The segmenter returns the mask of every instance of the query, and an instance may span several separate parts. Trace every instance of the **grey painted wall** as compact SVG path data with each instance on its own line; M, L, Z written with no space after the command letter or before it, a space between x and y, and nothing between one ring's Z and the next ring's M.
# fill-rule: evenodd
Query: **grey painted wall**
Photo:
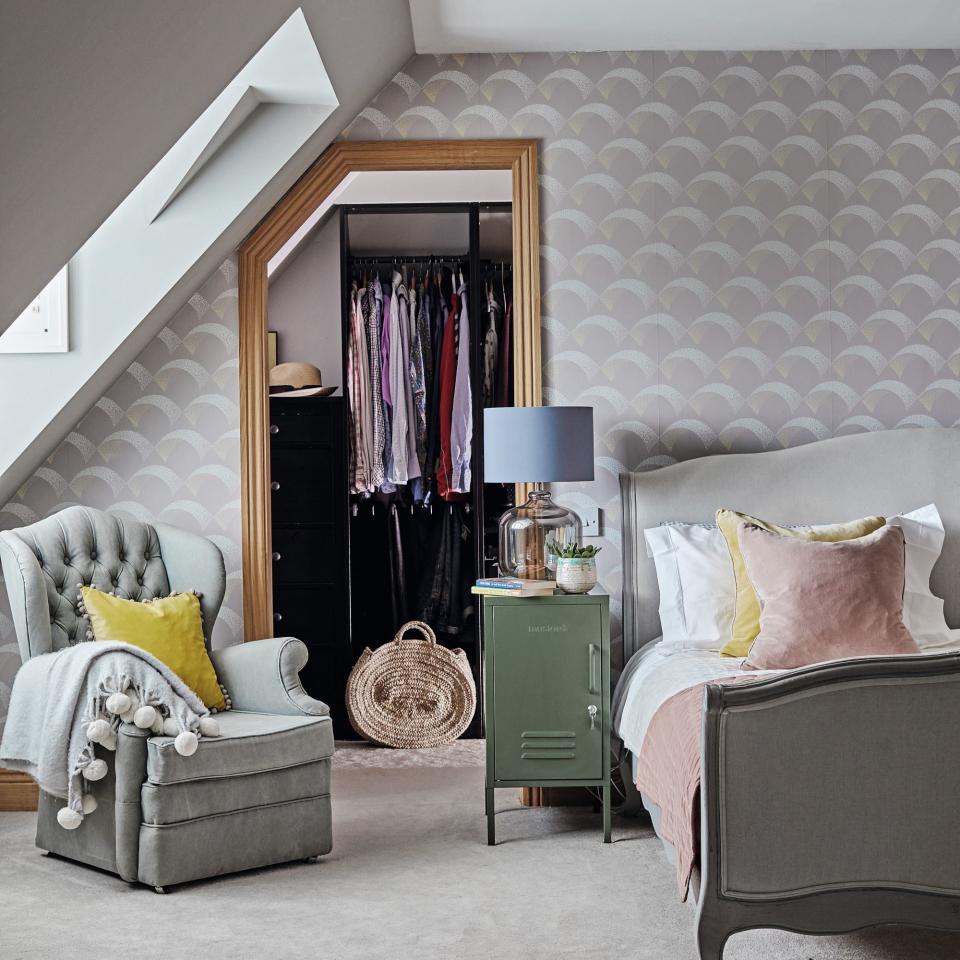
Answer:
M72 241L66 254L58 252L63 234L73 235L73 221L84 224L81 242L187 126L166 101L178 100L195 75L193 60L212 59L227 78L189 114L191 122L247 59L240 51L247 0L205 3L201 14L176 0L163 4L107 1L91 13L88 5L13 2L0 5L0 91L0 144L14 143L18 174L0 181L0 238L14 241L15 258L0 251L0 319L5 303L27 302L80 246ZM0 478L0 500L9 498L194 292L289 189L324 148L413 52L407 0L305 0L259 5L249 21L256 24L250 54L269 36L269 18L276 13L278 25L294 7L301 6L341 104L265 187L143 317L138 310L130 319L132 334L88 379ZM156 155L141 152L141 143L153 144L153 125L171 132ZM119 130L100 112L100 94L121 119ZM215 70L198 87L207 93ZM205 39L197 50L192 39L195 33ZM83 137L82 148L74 146L72 135ZM57 61L57 71L43 67Z
M268 327L278 333L278 362L301 361L312 363L320 369L324 386L342 386L342 374L339 217L331 216L271 281L268 294Z
M5 0L0 8L0 143L4 144L0 200L0 330L35 296L296 8L303 10L342 105L293 166L299 168L278 184L280 197L309 162L414 51L407 0L281 0L202 0L97 0L96 4L50 0ZM216 254L220 258L191 280L187 290L194 289L273 203L273 199Z

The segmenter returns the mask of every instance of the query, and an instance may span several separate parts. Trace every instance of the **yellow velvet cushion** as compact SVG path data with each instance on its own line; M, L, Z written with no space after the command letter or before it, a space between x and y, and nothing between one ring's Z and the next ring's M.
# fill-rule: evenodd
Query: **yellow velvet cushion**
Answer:
M180 593L146 602L123 599L83 585L81 589L82 602L96 641L108 640L128 643L144 649L170 668L200 697L208 708L222 710L226 704L214 667L205 647L200 602L194 593Z
M836 542L855 539L870 534L885 524L885 518L877 516L863 518L845 523L813 526L800 529L788 528L727 509L719 509L716 514L717 524L726 542L733 568L736 590L735 609L730 639L721 650L722 655L745 657L760 631L760 603L748 574L738 540L738 525L748 523L772 533L809 541Z

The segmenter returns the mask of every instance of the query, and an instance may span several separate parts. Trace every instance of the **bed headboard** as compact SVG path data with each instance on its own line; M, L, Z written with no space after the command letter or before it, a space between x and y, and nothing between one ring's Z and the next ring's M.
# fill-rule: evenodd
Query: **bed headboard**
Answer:
M892 515L935 502L946 526L946 543L932 576L933 592L944 598L947 625L960 627L960 430L949 428L910 428L842 436L784 450L757 453L708 456L651 471L625 474L621 478L624 524L624 659L661 633L658 612L659 595L653 561L647 557L642 530L667 520L712 522L716 508L724 506L786 524L839 522L868 515Z

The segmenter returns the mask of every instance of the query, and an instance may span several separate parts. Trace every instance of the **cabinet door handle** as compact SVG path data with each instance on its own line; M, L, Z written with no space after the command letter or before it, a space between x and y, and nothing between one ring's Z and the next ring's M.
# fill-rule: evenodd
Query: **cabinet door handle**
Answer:
M275 492L280 489L280 484L276 481L272 481L270 485L271 491Z
M280 431L279 426L275 424L271 424L269 428L270 435L277 435Z
M597 644L591 643L588 646L588 656L589 660L588 671L588 675L589 693L596 695L600 695L600 649Z
M282 621L283 617L281 613L277 612L274 612L273 616L274 622L278 622Z
M272 560L276 562L281 560L281 556L280 552L273 551L272 556Z
M592 704L587 707L587 711L590 722L590 730L596 729L597 717L599 711L597 705Z

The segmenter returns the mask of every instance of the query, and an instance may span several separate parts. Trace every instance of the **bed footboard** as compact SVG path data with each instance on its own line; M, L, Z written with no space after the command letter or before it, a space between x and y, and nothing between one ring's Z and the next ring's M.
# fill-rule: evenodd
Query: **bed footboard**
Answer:
M960 654L864 659L827 664L747 685L708 685L705 694L701 804L701 881L696 935L702 960L720 960L725 942L733 932L756 927L776 927L806 933L827 935L889 922L960 931Z

